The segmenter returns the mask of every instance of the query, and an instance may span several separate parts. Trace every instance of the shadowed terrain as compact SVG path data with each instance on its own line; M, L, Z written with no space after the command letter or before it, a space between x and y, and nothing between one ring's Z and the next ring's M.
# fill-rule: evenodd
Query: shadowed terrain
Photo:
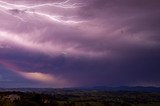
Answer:
M93 90L85 89L54 89L48 88L44 89L40 88L33 88L29 89L1 89L0 96L0 106L159 106L160 104L160 92L153 92L127 91L113 90L115 91L92 89Z

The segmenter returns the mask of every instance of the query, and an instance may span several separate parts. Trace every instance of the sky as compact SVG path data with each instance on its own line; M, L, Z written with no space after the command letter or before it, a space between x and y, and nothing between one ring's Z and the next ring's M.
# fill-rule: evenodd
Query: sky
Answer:
M10 88L29 87L40 87L44 88L49 87L57 88L66 87L91 86L160 86L160 0L1 0L0 3L0 87Z

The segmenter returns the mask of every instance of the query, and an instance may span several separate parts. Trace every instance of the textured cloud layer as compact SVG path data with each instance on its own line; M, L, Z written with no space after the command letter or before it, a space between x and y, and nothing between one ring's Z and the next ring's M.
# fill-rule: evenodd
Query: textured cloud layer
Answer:
M48 0L44 2L43 0L22 0L24 1L16 0L4 0L0 2L0 64L2 65L0 81L7 87L12 87L8 81L8 79L16 84L18 82L14 76L7 78L11 73L19 76L19 79L23 79L21 84L16 85L21 87L26 83L31 87L35 86L36 81L37 83L37 87L49 86L50 87L80 86L85 85L146 85L151 85L160 86L159 69L160 71L160 45L159 41L160 39L159 35L160 21L159 23L160 15L160 2L157 0L113 0L60 0Z

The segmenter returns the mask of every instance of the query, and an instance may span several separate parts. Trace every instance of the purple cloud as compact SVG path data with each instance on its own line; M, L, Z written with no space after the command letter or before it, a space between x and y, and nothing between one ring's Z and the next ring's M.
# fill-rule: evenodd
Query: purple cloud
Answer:
M38 87L46 85L52 87L62 87L73 86L94 85L149 85L160 86L159 71L160 56L159 29L160 25L159 21L160 15L159 0L140 0L122 0L124 1L116 0L66 0L56 1L49 0L45 1L39 0L22 1L16 0L13 1L9 0L0 1L0 64L25 81L24 83L16 86L22 87L26 83L31 83L28 87L34 87L31 82L34 81L39 83ZM0 69L2 71L0 76L6 75L5 73L5 69ZM4 85L10 87L10 83ZM13 83L17 83L15 79Z

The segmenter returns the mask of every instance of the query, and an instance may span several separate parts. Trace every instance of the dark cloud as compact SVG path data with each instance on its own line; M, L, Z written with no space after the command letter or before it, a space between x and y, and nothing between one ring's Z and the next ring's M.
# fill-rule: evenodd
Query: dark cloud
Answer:
M147 86L149 85L160 86L159 72L160 68L160 45L159 41L160 39L159 35L160 21L159 22L160 4L159 0L103 0L72 0L63 5L45 7L47 6L31 9L27 9L21 13L22 9L16 5L14 9L6 9L2 7L2 11L0 11L0 23L1 21L0 30L0 62L1 66L0 73L0 80L4 85L6 87L10 87L14 86L21 87L25 86L32 87L41 87L45 86L52 87L78 86L101 85L109 85L113 86L124 85L142 85ZM27 5L32 2L32 5L44 3L42 0L36 1L20 1L16 0L14 1L7 1L13 3ZM53 3L53 1L47 0L45 3ZM33 76L42 76L45 78L35 77ZM73 8L74 3L78 4ZM61 8L65 6L69 6L66 8ZM20 83L18 79L22 79ZM0 3L1 6L5 4ZM10 7L11 5L4 5Z

